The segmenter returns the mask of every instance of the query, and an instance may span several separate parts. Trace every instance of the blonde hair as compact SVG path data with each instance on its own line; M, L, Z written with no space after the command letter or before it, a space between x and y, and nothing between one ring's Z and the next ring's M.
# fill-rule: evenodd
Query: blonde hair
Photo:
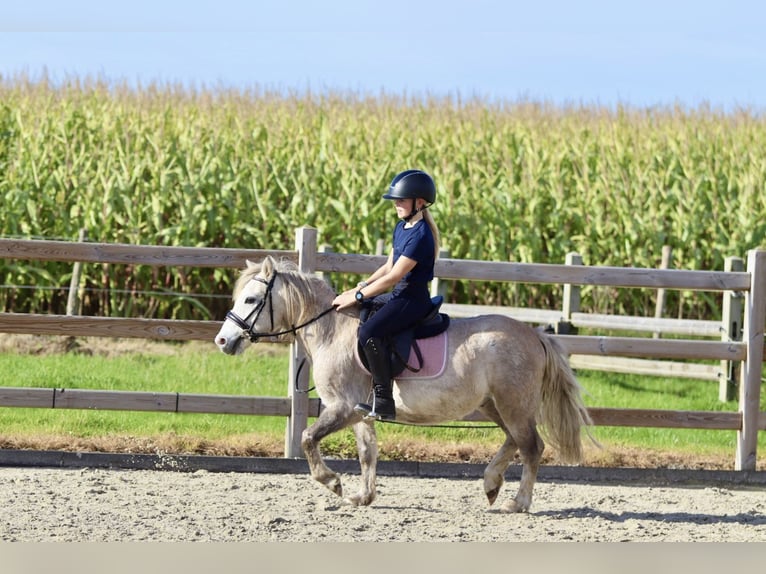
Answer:
M440 234L437 226L432 214L429 209L423 209L423 217L430 228L431 229L434 241L434 260L438 260L440 249Z

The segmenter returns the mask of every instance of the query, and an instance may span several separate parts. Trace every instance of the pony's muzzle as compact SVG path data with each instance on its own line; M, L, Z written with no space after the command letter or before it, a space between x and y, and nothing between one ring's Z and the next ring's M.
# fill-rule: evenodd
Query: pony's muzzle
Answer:
M236 355L242 353L245 346L243 343L246 338L239 336L228 338L225 336L220 334L215 337L214 342L223 353L230 355Z

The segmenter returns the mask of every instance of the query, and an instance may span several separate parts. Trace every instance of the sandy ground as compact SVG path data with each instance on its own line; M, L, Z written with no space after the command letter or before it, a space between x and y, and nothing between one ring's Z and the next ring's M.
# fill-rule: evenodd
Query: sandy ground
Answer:
M505 515L488 508L480 479L378 477L378 499L369 507L349 507L305 474L181 472L150 470L122 470L0 467L0 542L109 542L116 541L323 542L338 541L487 542L648 541L723 542L766 541L766 488L654 486L629 486L575 482L537 482L532 510L526 515ZM29 572L29 559L60 559L61 546L56 554L31 552L20 564L18 572ZM511 480L498 498L498 507L514 493L518 483ZM346 490L357 489L359 475L343 475ZM467 564L460 563L462 573L475 566L473 555ZM10 547L22 546L9 544L0 550L0 556L7 560ZM367 560L353 563L354 571L369 566ZM626 566L622 549L619 555L620 571ZM176 560L193 555L188 547ZM122 565L109 556L112 567ZM278 555L278 563L283 566L284 555ZM694 557L686 553L684 563ZM194 555L194 561L207 557ZM591 562L585 571L593 572ZM563 565L570 572L568 559Z
M506 515L488 509L480 479L441 479L379 476L378 497L371 507L349 507L305 474L228 473L82 469L0 468L0 541L253 541L257 542L362 541L473 541L477 542L606 541L766 541L766 498L764 489L705 487L691 488L543 482L536 484L534 505L528 514ZM345 488L355 490L359 476L344 474ZM498 502L515 493L516 483L509 481Z

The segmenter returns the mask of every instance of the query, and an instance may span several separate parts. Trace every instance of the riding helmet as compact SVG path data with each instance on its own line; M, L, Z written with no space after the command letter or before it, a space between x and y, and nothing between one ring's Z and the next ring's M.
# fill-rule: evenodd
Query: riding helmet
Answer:
M413 199L422 198L430 204L435 203L436 193L436 188L433 180L426 172L419 170L406 170L396 175L393 179L389 187L388 193L383 196L384 199Z

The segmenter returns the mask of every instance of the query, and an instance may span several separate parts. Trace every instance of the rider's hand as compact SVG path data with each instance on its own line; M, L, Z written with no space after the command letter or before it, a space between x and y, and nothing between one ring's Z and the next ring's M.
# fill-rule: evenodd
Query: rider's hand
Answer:
M357 302L355 297L356 289L351 289L344 292L340 294L333 300L332 305L336 307L336 311L340 311L356 306Z

